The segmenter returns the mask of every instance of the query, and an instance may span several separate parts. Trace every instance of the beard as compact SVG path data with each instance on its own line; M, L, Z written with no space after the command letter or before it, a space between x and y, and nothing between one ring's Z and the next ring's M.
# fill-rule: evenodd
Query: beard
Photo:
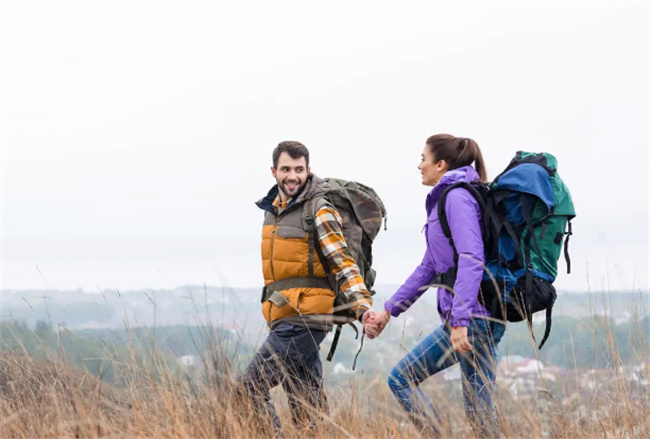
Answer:
M292 198L298 195L302 190L305 186L306 182L298 179L293 180L285 179L285 180L277 182L279 190L288 198Z

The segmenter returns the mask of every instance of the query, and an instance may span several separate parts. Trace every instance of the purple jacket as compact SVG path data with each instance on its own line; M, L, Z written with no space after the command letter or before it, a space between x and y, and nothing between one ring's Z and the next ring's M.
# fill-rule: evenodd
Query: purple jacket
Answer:
M441 319L445 322L451 310L450 322L451 326L468 326L471 318L475 316L490 316L489 312L478 302L478 290L482 278L485 255L480 225L481 213L477 202L466 189L458 188L449 192L446 199L446 212L451 233L459 255L459 263L457 277L454 287L454 295L443 288L438 288L437 295L438 309ZM437 213L437 202L444 188L456 182L463 181L468 182L477 181L479 177L475 169L469 165L445 173L428 195L426 200L427 222L424 227L427 243L427 249L421 263L399 289L385 304L384 309L395 317L410 307L428 288L437 273L444 273L454 265L452 248L442 230Z

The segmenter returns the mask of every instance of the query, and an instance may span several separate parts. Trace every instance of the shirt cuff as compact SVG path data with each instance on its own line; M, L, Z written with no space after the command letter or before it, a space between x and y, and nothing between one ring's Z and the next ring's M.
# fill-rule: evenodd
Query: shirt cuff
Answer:
M468 327L470 322L470 318L459 318L452 316L450 318L450 325L453 327Z
M389 313L392 317L398 317L401 312L400 307L395 305L390 300L384 303L384 310Z
M357 318L359 322L362 322L362 318L364 313L369 310L372 309L369 305L364 303L365 304L360 304L356 311Z

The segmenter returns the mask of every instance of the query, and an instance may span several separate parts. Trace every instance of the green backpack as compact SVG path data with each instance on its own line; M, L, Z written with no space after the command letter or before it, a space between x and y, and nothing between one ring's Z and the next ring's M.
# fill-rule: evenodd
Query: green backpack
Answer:
M570 273L570 260L568 250L569 237L572 233L571 221L576 215L570 192L558 174L556 157L547 153L532 153L519 151L504 171L488 185L464 183L457 183L445 188L438 204L438 212L443 230L453 247L453 242L445 214L445 199L448 192L457 187L464 187L477 199L482 211L482 222L486 259L486 265L478 298L490 312L493 317L513 321L527 320L532 334L532 314L546 310L546 326L544 336L539 346L540 350L550 335L552 310L557 296L553 285L558 273L557 264L562 252L563 244L568 273ZM440 282L453 288L456 275L456 267L441 276ZM454 246L454 256L458 261L458 255Z

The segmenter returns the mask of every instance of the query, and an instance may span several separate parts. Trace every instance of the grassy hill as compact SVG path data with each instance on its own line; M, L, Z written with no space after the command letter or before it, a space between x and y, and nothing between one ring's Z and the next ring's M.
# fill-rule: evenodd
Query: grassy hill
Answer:
M237 331L213 325L141 327L125 323L122 329L93 329L75 330L41 321L33 328L22 322L2 323L0 353L0 424L3 438L59 437L226 438L271 437L271 432L253 421L251 406L237 394L236 371L247 362L256 347ZM645 317L618 324L611 319L595 316L578 319L558 316L548 345L540 353L534 350L526 326L511 325L500 348L502 354L534 358L546 365L530 370L507 366L498 373L496 397L503 437L562 438L640 438L650 430L650 318ZM355 373L349 370L360 341L343 336L333 363L326 363L325 378L329 409L327 414L310 413L318 425L311 438L421 438L387 389L385 376L394 362L437 322L427 321L408 332L404 320L395 320L378 340L366 340ZM423 390L437 404L443 414L446 437L474 437L464 418L460 380L452 373L434 376L423 385ZM286 437L305 437L305 430L292 424L286 400L280 388L272 392L283 421ZM327 339L322 345L323 357L330 345Z

